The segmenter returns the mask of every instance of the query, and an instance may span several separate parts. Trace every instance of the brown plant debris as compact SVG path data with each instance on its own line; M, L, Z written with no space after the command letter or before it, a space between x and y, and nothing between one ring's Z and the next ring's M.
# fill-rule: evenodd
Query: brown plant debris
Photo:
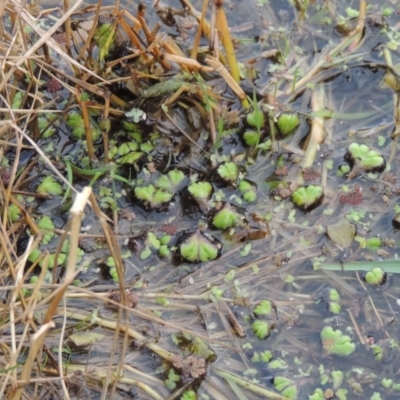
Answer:
M360 187L355 187L351 193L341 195L339 201L343 204L357 205L361 203L363 199L362 188Z
M49 80L46 85L46 88L49 93L54 93L62 90L63 86L55 79L53 78Z
M383 181L388 183L395 184L397 180L397 176L392 173L388 172L387 172L383 174L382 179Z
M276 168L275 173L276 176L283 176L283 177L288 175L288 170L287 166L283 165L284 166L280 166Z
M303 169L302 174L305 181L312 181L317 179L321 177L321 175L319 171L318 171L313 167L307 167Z
M198 358L193 355L183 358L177 355L174 355L171 360L173 366L181 372L183 379L193 378L195 379L200 377L206 374L206 360L203 358Z
M160 227L159 230L167 234L171 235L175 235L178 229L178 226L174 224L165 224Z
M130 308L135 308L136 306L139 302L139 298L136 293L135 293L128 289L126 289L125 291L126 303L127 301L126 306ZM121 303L121 295L119 291L115 291L111 293L109 297L111 301L112 300L117 303Z

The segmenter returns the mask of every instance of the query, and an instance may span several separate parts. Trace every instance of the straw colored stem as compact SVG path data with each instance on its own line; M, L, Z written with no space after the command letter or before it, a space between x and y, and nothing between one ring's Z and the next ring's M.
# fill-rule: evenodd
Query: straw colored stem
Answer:
M356 28L351 32L349 36L354 36L354 40L349 47L349 51L354 51L360 43L365 25L367 2L366 0L360 0L359 11L358 22Z
M345 37L336 47L331 50L326 52L325 54L321 54L320 58L317 62L308 72L305 76L297 81L295 85L292 85L288 90L287 88L286 94L290 94L296 91L301 87L307 84L325 65L327 59L334 58L341 52L348 47L357 39L356 35L352 35L354 36Z
M127 332L130 337L135 339L145 344L145 346L166 360L171 361L174 354L168 351L163 349L162 347L155 343L147 341L145 336L144 336L130 327L124 326L120 326L119 329L122 332ZM94 322L100 326L110 329L115 330L117 329L117 322L115 321L106 320L100 317L96 317ZM75 311L67 310L67 316L70 318L82 321L88 319L88 314L81 314ZM60 310L60 314L64 311Z
M144 47L140 41L139 37L137 35L136 31L133 30L125 20L123 17L123 12L119 13L118 14L118 21L122 28L123 28L125 32L128 36L132 43L138 50L142 52L142 56L145 61L149 61L149 57L146 55ZM140 22L136 20L136 17L135 19L140 26Z
M281 395L264 388L256 384L242 378L238 376L223 370L223 369L216 367L212 369L216 374L228 381L231 381L259 395L264 396L268 399L275 400L289 400L289 399Z
M111 124L111 123L108 118L109 118L110 106L110 94L107 90L104 97L105 101L103 120L106 125L106 127L103 131L102 136L103 140L104 158L105 164L108 164L110 160L109 159L108 153L109 149L109 139L108 135Z
M204 34L207 38L210 41L211 29L209 24L204 17L202 20L202 13L196 10L189 0L181 0L181 4L182 2L189 10L192 16L194 16L201 25L201 29Z
M214 0L216 7L216 25L220 39L222 43L226 53L228 64L230 68L232 76L237 83L241 82L240 81L240 73L234 49L226 16L223 5L223 0Z
M203 32L203 28L209 0L203 0L203 5L201 15L197 32L195 38L191 54L191 59L196 59L197 55L202 32Z
M246 94L229 72L222 64L218 59L211 56L207 56L206 60L205 60L207 64L214 68L216 72L219 72L220 74L232 90L241 101L244 108L247 109L250 107Z
M302 165L303 168L311 167L315 160L319 146L324 141L325 135L324 119L321 117L312 117L311 127L308 144L303 160ZM324 92L323 85L321 84L313 91L311 100L312 108L314 113L324 108L325 101L324 100ZM301 179L299 174L298 181Z
M171 66L168 62L164 60L163 55L158 46L153 46L151 51L156 60L158 61L164 70L165 71L170 71L172 67ZM143 17L139 16L138 19L142 27L143 32L145 33L146 39L150 47L154 40L153 37L154 36L150 30L149 29Z
M139 380L131 378L120 376L114 374L113 377L118 383L122 383L138 387L141 390L152 398L156 400L162 400L165 399L156 392L149 386L143 382ZM102 383L107 375L107 371L102 368L94 367L90 367L90 378L93 379L93 378ZM70 373L81 372L84 376L88 373L87 366L83 365L73 364L68 364L66 367L67 372ZM164 382L158 380L157 385L164 385ZM45 370L49 373L54 373L54 370Z
M81 101L80 96L81 95L80 91L78 91L76 97L77 103L81 106L82 116L83 117L85 133L87 144L88 153L90 162L91 162L96 159L95 150L94 148L92 135L90 119L89 118L89 114L86 101Z
M71 54L71 24L70 17L67 17L64 24L65 30L65 34L66 48L69 55ZM67 13L70 7L69 0L64 0L64 13Z
M88 36L79 52L79 54L77 58L79 60L83 59L85 53L89 47L91 45L93 36L97 27L98 22L100 14L102 4L102 0L97 1L96 10L96 14L95 14L92 26L88 34Z

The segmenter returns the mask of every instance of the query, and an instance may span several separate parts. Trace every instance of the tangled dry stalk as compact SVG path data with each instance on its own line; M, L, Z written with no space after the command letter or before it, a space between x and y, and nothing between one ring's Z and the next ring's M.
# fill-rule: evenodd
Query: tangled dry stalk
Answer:
M186 327L167 322L137 305L137 296L124 287L122 258L109 219L103 214L89 186L79 193L37 144L37 117L52 112L63 118L65 111L54 110L54 102L45 102L41 93L41 77L44 73L69 90L80 106L83 114L89 156L92 161L96 159L87 112L88 103L80 100L80 91L85 90L104 99L104 104L89 104L101 110L105 120L110 115L121 115L119 108L126 105L123 100L107 93L102 86L108 82L87 66L90 43L101 14L112 14L117 28L130 39L135 49L132 55L157 60L165 71L170 70L172 61L183 69L219 70L246 107L248 102L241 88L217 59L210 61L211 68L200 64L195 60L196 48L191 59L186 57L170 39L157 35L158 26L151 32L140 9L137 18L117 7L102 7L101 0L96 7L81 8L84 1L78 0L70 7L69 1L65 0L63 10L58 10L60 17L46 32L37 22L39 17L48 11L16 0L7 0L0 3L0 54L1 66L0 79L1 113L3 117L0 123L0 161L9 149L15 149L15 156L11 169L1 169L0 196L2 215L0 226L1 309L0 338L0 398L6 397L12 399L30 398L53 399L85 398L92 390L100 392L103 399L116 398L118 390L126 390L127 385L136 387L149 398L164 399L168 394L164 381L155 378L150 370L146 373L125 362L129 344L132 339L156 354L167 363L186 365L178 356L142 333L149 329L148 325L158 323L170 329L191 333ZM33 150L44 163L75 195L68 224L63 231L56 253L57 258L65 240L69 238L69 249L65 268L58 277L54 267L52 284L45 282L45 276L51 267L48 253L42 258L39 277L35 283L27 283L29 275L38 266L38 261L26 269L28 257L42 239L43 234L37 225L33 210L25 208L18 199L19 185L33 165L32 162L22 174L17 173L22 150ZM110 252L115 261L120 283L117 291L107 292L75 287L71 284L80 272L76 265L82 218L88 208L92 209L103 230L99 235L107 244ZM96 356L77 363L65 358L69 345L65 339L78 327L78 320L83 324L78 330L84 332L91 327L99 327L106 352L100 355L100 366L96 366ZM80 43L71 31L71 17L80 13L92 13L92 25L85 40ZM218 5L218 14L225 22L226 45L230 50L227 62L237 69L222 4ZM206 35L213 36L204 17L206 6L200 14L186 1ZM10 222L8 208L12 204L19 208L25 218L15 223ZM13 107L17 92L21 90L20 82L26 76L29 80L19 107ZM32 233L21 255L18 247L20 237L27 225ZM51 58L59 56L70 74L55 68ZM95 337L84 343L95 353L99 351ZM108 129L103 132L104 151L107 159ZM140 28L148 39L145 45L136 33ZM59 31L65 31L65 43L55 40ZM79 309L83 301L89 312ZM133 318L139 324L138 329L132 323ZM104 311L113 306L114 313ZM107 316L99 317L99 309ZM205 359L199 359L199 364L204 365ZM71 52L73 45L78 54ZM192 356L190 363L197 362ZM175 396L184 391L184 386Z

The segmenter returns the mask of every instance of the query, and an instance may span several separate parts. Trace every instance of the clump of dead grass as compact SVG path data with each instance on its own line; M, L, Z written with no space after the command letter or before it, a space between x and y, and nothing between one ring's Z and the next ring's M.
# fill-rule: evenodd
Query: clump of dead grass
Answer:
M79 0L72 5L66 0L59 19L45 32L37 22L37 18L53 10L42 10L37 6L30 6L17 0L7 0L0 3L0 58L1 62L0 91L3 118L0 123L0 160L10 148L15 148L13 164L1 170L0 193L2 216L0 223L0 264L2 287L1 317L0 398L20 399L25 398L85 398L94 390L102 393L102 398L117 398L119 389L135 386L150 399L165 399L169 394L164 382L155 377L153 371L144 372L125 362L131 340L159 356L162 361L175 365L202 365L202 375L206 370L205 360L192 358L187 363L165 347L156 343L145 334L153 323L162 324L170 329L191 332L186 328L167 322L136 306L136 296L124 287L124 273L120 250L109 220L102 212L90 188L86 187L82 192L77 191L36 143L40 136L37 124L37 116L52 112L63 116L64 112L54 110L54 102L46 102L41 93L42 83L39 78L45 74L51 78L55 88L63 86L80 105L85 123L85 131L90 161L96 160L88 119L87 103L80 100L80 90L85 90L105 100L98 106L106 120L110 114L121 115L119 108L127 105L124 101L106 92L102 87L107 81L86 66L91 41L100 16L105 13L113 15L114 28L123 32L130 40L134 49L132 55L155 60L164 71L170 71L173 63L183 70L219 70L246 107L246 96L222 64L216 59L210 59L209 66L200 65L196 60L196 48L191 59L187 58L170 39L157 37L158 26L152 31L148 28L141 9L136 17L116 6L112 8L97 6L81 9L83 1ZM62 274L53 269L53 281L50 285L43 280L50 267L45 254L37 283L27 284L29 275L37 263L26 270L28 256L41 240L43 236L29 210L25 209L17 197L19 184L33 167L37 157L22 174L17 174L22 150L33 150L45 164L75 195L67 227L63 231L56 257L67 237L70 244L65 268ZM87 207L91 207L103 230L101 237L106 243L115 262L119 278L119 287L114 291L98 292L93 288L79 288L71 285L80 271L76 269L76 263L82 218ZM95 343L99 337L86 339L84 347L89 348L88 357L75 363L67 339L76 330L84 331L95 328L100 331L102 347ZM83 42L78 42L71 29L71 16L79 12L92 13L92 26ZM198 38L203 30L208 35L213 36L204 17L206 6L200 14L187 2L200 24ZM25 218L12 224L8 217L9 204L15 204L22 212ZM31 235L23 253L19 255L18 240L27 227L31 230ZM57 54L72 73L68 74L54 67L50 54ZM228 61L232 67L237 68L230 40L227 36L225 45L229 50ZM104 153L107 161L108 129L103 132ZM222 6L219 1L218 18L225 19ZM138 30L143 30L147 43L140 39ZM17 107L13 105L22 91L22 98ZM100 317L97 310L101 310L108 316ZM28 77L28 85L19 84ZM80 304L85 304L88 310L82 310ZM79 52L73 55L73 46ZM208 297L198 296L195 301ZM137 321L139 329L131 322ZM210 109L209 118L214 118ZM225 34L230 32L223 26ZM186 370L188 376L195 375ZM187 384L176 395L183 392Z

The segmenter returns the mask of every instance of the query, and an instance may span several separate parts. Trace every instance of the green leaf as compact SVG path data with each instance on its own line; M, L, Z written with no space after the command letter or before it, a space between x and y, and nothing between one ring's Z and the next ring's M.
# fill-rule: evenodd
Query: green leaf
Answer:
M143 152L135 151L133 151L117 159L117 163L120 164L128 164L132 165L136 163L144 154Z
M123 156L132 152L138 150L139 146L137 142L127 142L120 145L117 150L117 154L120 156Z
M375 250L382 246L382 240L380 237L376 236L374 237L372 237L366 240L366 247L371 250Z
M35 263L41 256L42 254L40 250L36 248L30 254L28 258L28 259L31 263Z
M72 129L72 135L77 138L80 139L85 138L86 136L84 124L84 120L81 114L80 114L76 112L71 112L68 116L67 120L67 124L70 129ZM93 142L97 141L100 136L100 131L91 125L91 134Z
M262 128L265 124L265 120L264 113L258 108L254 108L254 110L247 115L246 118L247 123L251 126L258 129L258 130Z
M168 202L172 199L173 195L165 190L156 188L151 184L144 187L136 187L134 190L135 196L140 200L147 206L151 208L156 208Z
M114 38L116 26L114 24L106 23L98 26L95 31L93 37L97 46L100 48L99 61L101 62L108 54L114 42Z
M21 210L14 204L10 204L8 208L8 214L11 222L15 222L20 219L21 215Z
M227 282L227 283L232 281L235 277L235 270L231 269L225 276L224 281Z
M319 388L318 388L316 389L315 389L312 395L309 395L309 400L325 400L325 398L323 390Z
M392 260L365 261L350 262L348 263L332 263L322 264L320 267L321 269L337 271L371 271L374 267L378 266L383 267L386 273L400 273L399 265L399 261L397 258Z
M252 324L252 329L254 333L259 340L263 340L268 337L270 333L269 328L268 322L263 320L255 320Z
M298 391L297 387L293 381L288 378L282 376L278 376L274 378L274 386L277 391L281 392L282 396L289 399L296 400L298 396Z
M244 247L242 251L241 250L240 254L242 257L246 257L250 252L252 247L251 243L247 243Z
M114 267L112 268L111 268L109 272L114 282L118 282L119 280L117 269Z
M240 180L238 187L243 196L244 200L248 202L253 202L256 200L257 194L257 190L255 186L253 184L246 180L242 180L241 182Z
M334 118L334 111L332 110L327 109L324 109L320 110L311 112L310 116L313 118Z
M295 206L296 206L302 211L307 212L312 210L319 206L322 202L324 196L322 187L315 185L310 185L301 187L292 193L291 200Z
M254 131L248 130L244 132L243 139L245 141L246 145L250 147L259 145L260 137L261 136L258 132Z
M257 316L258 317L270 315L273 308L272 303L268 300L263 300L257 304L253 311Z
M341 305L338 303L333 301L329 303L329 310L331 313L336 315L340 313L341 309Z
M183 172L179 170L175 169L176 170L169 171L167 175L163 175L159 178L156 180L155 185L157 187L168 191L175 192L179 189L179 187L183 182L185 180L185 176Z
M198 230L197 230L183 241L180 246L180 253L182 257L191 262L204 262L213 260L217 258L218 254L218 249L217 245L212 242Z
M61 265L64 264L64 263L66 259L66 254L62 253L60 253L56 260L56 254L53 254L49 255L48 260L48 268L50 269L56 266L56 267ZM39 264L42 266L44 262L45 258L43 258L40 262Z
M338 400L347 400L347 396L348 392L347 389L341 388L335 392L335 396L336 396Z
M115 268L115 261L113 257L111 256L107 258L106 265L110 268Z
M370 271L366 273L365 278L366 282L370 284L371 285L380 285L384 282L386 274L385 273L383 269L379 267L375 267Z
M339 370L336 370L331 372L333 383L333 389L336 390L340 388L343 382L344 376L343 372Z
M208 182L198 182L191 184L188 188L188 190L192 196L196 199L202 199L207 200L210 198L212 190L212 185Z
M160 297L156 298L156 303L165 307L168 307L170 303L168 299L164 297Z
M394 380L390 379L383 378L381 382L381 384L385 389L389 389L392 385Z
M330 290L329 288L329 299L332 301L339 302L340 300L340 296L338 292L335 288L331 288Z
M239 174L239 170L237 164L233 162L225 162L218 167L217 171L221 178L222 178L226 181L231 182L231 183L236 182L237 179Z
M169 235L163 235L160 240L161 245L165 245L169 244L169 243L171 240L171 236Z
M158 252L160 257L164 257L166 258L170 256L171 254L171 252L167 245L161 245Z
M43 236L43 244L48 244L50 241L55 235L53 231L55 227L50 217L46 216L44 216L38 221L37 226L41 232L45 232Z
M137 123L142 120L142 119L144 115L145 114L143 110L137 108L133 108L129 111L125 112L125 116L128 118L132 118L135 123Z
M347 152L345 156L345 160L351 164L353 168L360 168L367 172L381 172L386 168L386 163L384 158L377 150L371 149L365 144L352 143L347 147Z
M161 244L159 239L156 237L154 233L150 232L148 232L147 235L146 241L145 241L148 246L150 246L150 247L158 250L159 249Z
M238 225L242 222L242 218L236 211L233 207L226 203L224 207L214 216L213 220L213 224L216 228L224 230Z
M61 186L52 176L48 175L42 181L39 185L36 190L37 193L42 194L49 195L47 194L56 195L61 195L63 191Z
M349 336L345 335L339 330L334 330L330 327L324 327L320 335L323 345L324 350L330 355L347 356L351 354L355 351L355 345Z
M359 11L350 7L347 7L345 10L346 13L349 18L357 18L359 15Z
M46 130L46 128L49 124L49 122L48 118L51 118L51 116L47 116L47 119L45 116L42 116L38 117L38 127L41 133L41 137L45 139L50 137L53 136L56 131L54 127L55 126L49 126Z
M197 400L197 397L196 392L195 392L192 390L186 390L181 397L180 400Z
M219 288L219 287L215 285L211 287L211 292L214 297L218 300L222 298L224 291L224 290Z
M280 132L283 136L286 136L297 128L300 122L299 118L296 113L283 113L278 117L277 124L278 128Z
M149 246L146 246L144 250L140 253L140 258L143 260L148 258L151 254L151 250Z
M298 396L298 390L296 385L291 385L293 386L289 386L282 391L281 394L286 398L293 400L297 400Z
M14 96L11 106L11 109L17 110L15 109L20 109L24 95L24 93L20 91L17 91Z
M268 362L272 359L273 355L272 351L267 350L260 352L261 361L264 362Z
M74 137L79 138L83 138L85 135L84 123L82 115L75 112L73 112L68 115L67 121L67 125L72 129L72 133Z
M271 139L267 139L267 140L257 145L257 149L264 151L270 150L272 147L272 143Z
M287 362L279 358L277 359L275 359L269 362L268 367L269 370L286 369L288 368L288 366Z
M154 145L149 142L145 142L140 144L140 150L145 153L150 154L154 149L155 148Z

